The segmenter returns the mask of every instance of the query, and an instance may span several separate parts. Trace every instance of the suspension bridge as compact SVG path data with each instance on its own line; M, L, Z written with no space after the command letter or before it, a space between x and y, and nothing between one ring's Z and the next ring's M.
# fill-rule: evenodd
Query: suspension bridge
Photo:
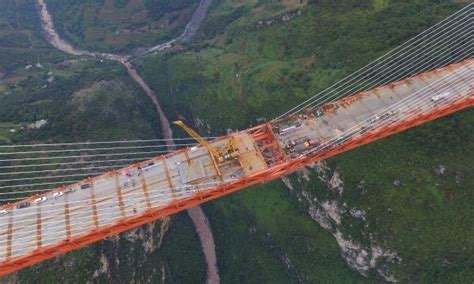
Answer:
M0 275L4 275L78 248L259 183L270 182L305 166L474 105L474 66L472 34L473 3L373 61L362 68L271 121L252 128L220 137L200 137L188 129L199 143L192 143L187 139L175 139L180 150L165 154L166 140L150 140L24 145L1 145L0 161L10 165L0 167L0 196L5 204L0 209ZM95 170L82 174L76 174L80 171ZM21 194L34 194L29 197L19 196ZM87 163L86 158L95 158ZM65 159L76 159L73 163Z

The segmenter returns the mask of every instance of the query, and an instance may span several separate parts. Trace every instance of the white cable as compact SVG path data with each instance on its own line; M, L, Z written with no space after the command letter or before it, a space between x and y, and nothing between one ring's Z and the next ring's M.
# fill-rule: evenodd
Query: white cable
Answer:
M157 142L169 141L188 140L196 140L193 138L174 138L172 139L161 139L139 140L128 140L106 141L84 142L61 143L52 143L34 144L12 145L0 145L0 148L7 148L28 147L49 147L79 145L88 145L107 144L130 143L134 143ZM203 137L204 139L209 140L219 138L217 137Z
M13 185L4 187L0 187L0 189L6 188L23 187L35 186L44 185L56 184L67 183L72 183L80 181L81 180L74 180L70 181L64 181L52 183L29 184L27 184ZM113 161L134 161L138 163L141 160L133 159L125 159L123 160L110 160ZM38 192L52 190L51 188L47 189L43 189L31 191L21 191L24 192ZM141 162L151 160L157 157L155 156L151 157L148 157L144 158ZM110 162L108 161L100 161L103 162ZM79 162L82 163L89 163L87 162ZM0 192L0 195L5 194ZM94 160L92 163L96 163ZM69 163L72 164L74 163ZM125 167L127 166L126 164Z
M0 167L0 169L22 168L37 167L58 166L63 165L67 165L88 164L96 164L114 162L124 162L135 161L138 159L112 159L108 160L96 160L86 161L70 162L56 163L36 164L18 165L8 166L4 166ZM143 159L145 160L153 158L157 156L156 155Z
M10 172L0 173L0 176L5 175L16 175L20 174L37 173L53 172L60 171L71 171L79 169L83 169L81 170L92 168L106 168L106 166L102 167L95 167L83 168L63 169L56 169L37 171L32 171L14 172ZM195 145L197 144L179 144L175 146L184 146ZM16 168L19 166L7 166L5 167L0 167L1 168ZM73 163L65 162L67 163L56 163L57 166L57 164L62 165L66 164L68 165ZM92 161L90 162L78 162L81 163L90 163L92 164L96 162ZM48 158L55 158L58 156L51 156ZM55 165L53 164L42 164L45 165ZM11 162L12 159L7 160ZM79 150L72 150L75 151L81 151ZM129 160L135 160L133 159L126 159ZM32 166L36 166L33 163ZM28 167L23 165L22 165L24 167ZM120 153L123 154L127 154L125 153ZM163 146L166 147L168 146ZM62 150L57 150L60 151ZM27 152L22 152L25 153Z
M440 79L440 80L434 82L439 83L441 82L442 84L450 86L451 82L444 79ZM57 223L61 223L61 226L57 227L65 228L65 223L64 221L56 222ZM78 218L80 219L91 219L91 216L85 216L81 218ZM111 213L109 213L106 215L112 215L112 213L115 217L119 212L115 212ZM106 214L102 214L104 215L98 215L99 220L100 219L105 219L103 218ZM428 85L424 88L421 90L423 90L428 87L433 88L432 84ZM386 112L388 108L387 108L380 112L380 114ZM114 223L110 223L106 222L103 226L106 226ZM101 210L106 210L110 211L110 209L109 208L105 208ZM113 201L115 202L111 202L114 204L118 203L118 201ZM84 214L84 212L79 212L76 214ZM52 229L55 227L48 227L48 229ZM92 223L92 219L89 223L88 221L87 224L88 224ZM42 234L42 236L48 235L50 234ZM454 74L451 76L460 75L458 74ZM38 230L33 230L31 232L35 232ZM37 242L36 241L36 240L33 241L29 243ZM104 205L104 203L101 203L100 206ZM15 240L18 240L20 238L15 238ZM64 207L63 210L59 210L63 212L64 212ZM52 239L59 239L56 237ZM30 237L23 237L26 238L32 238ZM395 104L390 107L392 107L397 104ZM36 213L31 214L34 215L38 213ZM419 92L415 92L414 94L418 93ZM72 225L78 225L76 224L78 223L74 224ZM174 200L176 199L172 199L170 200ZM24 234L25 232L21 232ZM189 197L184 197L186 198L190 197L188 196ZM378 121L379 123L381 122L379 121ZM141 192L140 192L141 194L143 193ZM169 192L168 196L170 194ZM143 203L147 201L142 202ZM74 219L77 220L79 220L78 219ZM94 228L96 227L94 226L93 226ZM26 233L30 233L28 232L26 232ZM428 98L423 98L426 99ZM126 206L129 207L131 206ZM30 221L25 221L28 222Z
M151 204L152 203L160 200L152 200L164 196L170 196L177 195L181 193L198 192L209 191L208 185L212 187L235 181L234 179L223 182L219 181L213 182L195 184L194 186L186 186L174 187L173 190L188 189L191 187L199 188L197 189L192 189L185 191L175 192L171 192L171 188L167 187L163 187L155 189L148 190L157 192L151 192L148 196ZM68 210L73 213L69 214L70 219L75 216L84 214L84 212L77 212L76 210L93 206L86 203L92 200L91 198L54 204L44 205L40 207L44 214L44 209L53 208L45 212L50 213L60 213L49 217L50 218L64 216L65 209L65 205L69 205ZM143 201L134 203L132 205L144 204L149 203L142 190L142 186L139 185L135 187L136 192L131 193L131 192L123 194L123 199L127 198L126 202L128 202L143 199ZM96 207L102 207L105 205L114 205L119 203L117 198L116 192L110 192L110 194L103 196L96 196L96 199L103 198L110 198L115 200L100 203L96 203ZM34 217L35 221L38 213L34 212L25 213L14 215L14 218ZM31 223L32 219L25 220L24 219L15 221L14 225L26 223ZM4 215L0 217L0 221L7 221L11 217L8 215ZM106 211L110 211L110 208L97 208L96 212ZM173 199L176 200L180 200L180 196ZM147 186L152 183L147 182ZM162 182L160 180L154 183ZM163 193L166 189L167 193ZM23 209L15 209L19 211ZM101 216L98 214L99 220ZM27 207L31 209L34 207ZM92 214L88 216L91 218ZM116 207L120 210L119 206ZM55 207L59 207L56 210ZM120 190L123 191L122 187Z
M0 155L15 155L32 154L36 154L41 153L39 154L52 153L77 152L98 151L124 150L125 149L135 149L158 148L165 148L169 146L167 145L144 145L140 146L135 146L119 147L97 148L91 148L83 149L85 148L71 149L48 150L33 151L11 152L0 152ZM196 145L196 143L187 143L183 144L178 144L175 146L189 146Z
M35 193L37 194L51 191L57 189L57 187L53 187L55 188L40 189L34 190L27 190L8 192L0 192L0 195L16 195L28 193ZM28 197L23 197L25 198L11 198L1 199L0 201L14 201L23 200L27 198ZM74 182L78 182L82 180L75 180L77 181L72 181Z
M9 175L15 175L33 173L58 172L56 171L69 171L86 170L104 168L117 168L121 166L102 166L100 167L76 168L74 169L57 169L49 170L35 171L13 172L0 173L0 176ZM25 180L46 179L58 178L76 176L74 175L64 175L62 176L56 176L34 177L26 177L14 179L8 179L4 180L0 179L0 183L7 182ZM99 173L95 173L85 174L81 176L100 174L103 172ZM125 155L128 153L123 153L121 154ZM168 153L168 150L164 152ZM52 157L47 157L50 158L54 158ZM190 145L194 145L196 144L192 144ZM150 151L153 152L155 151Z
M392 82L397 81L418 69L424 69L428 64L428 66L438 59L437 57L432 58L428 61L419 54L416 59L409 62L403 67L416 65L411 69L406 70L403 68L393 68L397 67L392 64L386 67L386 69L393 70L395 71L395 78L388 77L388 78L383 77L379 79L377 79L373 82L367 83L367 81L363 87L357 87L362 83L359 83L355 86L350 89L343 92L339 94L335 94L329 98L327 95L320 98L310 103L296 112L297 113L309 107L312 107L324 101L333 101L338 99L349 94L353 94L366 90L375 88L376 86L380 86ZM446 41L439 45L435 46L437 50L442 45L444 51L447 48L453 48L450 46L450 42ZM367 79L372 79L373 77L378 75L387 70L384 70ZM453 34L465 32L463 30L459 30ZM383 74L385 75L393 73L390 71ZM472 31L471 27L468 31ZM457 39L453 41L458 42Z
M201 189L197 189L179 192L180 193L152 194L149 195L149 202L152 203L159 201L177 201L191 198L195 193L200 192L212 191L212 189L204 187ZM84 215L85 212L74 212L68 216L71 221L71 225L79 225L92 223L92 215L80 217L73 219L74 216L80 215ZM120 207L116 207L118 211L111 213L97 214L98 219L104 219L103 217L112 215L115 216L120 214ZM63 214L58 214L54 216L49 216L49 218L65 217L65 210L64 207L61 209L49 211L47 213L56 212L60 212ZM63 227L65 229L65 220L60 220L62 221L51 222L47 224L62 224L59 226L48 227L49 230ZM147 204L148 200L146 200L128 205L124 205L124 209L143 204ZM33 220L23 220L15 222L15 225L23 223L27 223L32 225L36 223L36 218ZM118 204L117 200L112 202L99 203L95 206L112 205ZM199 184L197 185L210 186L214 186L217 184L224 184L220 182L214 182L212 183L207 183ZM38 213L34 213L14 216L19 217L29 216L36 217ZM69 211L73 211L77 209L80 209L92 206L90 205L73 208L69 207ZM110 208L96 208L97 213L104 211L110 211ZM32 230L22 231L22 234L29 233L36 233L36 228ZM160 199L162 197L169 197L169 196L181 194L181 197ZM55 229L52 233L46 234L42 234L42 236L54 235L58 232ZM73 222L77 220L81 221L83 219L89 219L91 222ZM108 223L98 226L100 227L104 227L114 223ZM154 208L156 209L170 204L164 204ZM25 239L30 237L23 237L21 238L15 238L15 240ZM137 214L129 217L137 217L141 214ZM0 245L6 243L6 241L0 241ZM225 182L227 183L235 180L230 180ZM116 222L122 219L117 218ZM88 227L80 227L83 229ZM181 188L187 188L186 186ZM138 192L142 194L144 192ZM158 200L152 200L158 198Z
M354 92L342 93L336 96L336 94L331 98L328 99L334 101L342 97L346 97L348 94L352 94L360 92L365 89L366 90L372 89L378 86L384 85L390 82L396 81L401 79L402 76L399 76L402 74L401 71L397 71L400 73L393 75L397 75L399 77L392 78L382 79L379 84L375 84L374 82L370 82L370 86L367 85L363 90L363 88L357 89ZM439 64L440 63L435 61L439 58L433 58L427 62L429 63L439 65ZM406 71L404 75L408 75L414 71L410 70L404 70ZM318 101L314 101L313 104L309 104L308 107L312 107L318 103ZM415 70L420 67L420 63L419 65L412 69ZM298 111L302 111L305 109L301 109ZM427 63L426 61L422 62L426 64ZM413 63L409 64L406 65L413 65Z
M71 177L88 176L97 176L105 174L110 171L104 171L100 172L96 172L80 174L69 175L51 176L30 177L29 177L13 179L9 179L3 180L0 179L0 183L10 182L15 181L22 181L39 180L48 179L67 178Z
M384 85L391 82L398 81L405 77L409 77L412 73L417 73L421 71L426 71L427 66L433 64L433 59L436 63L437 58L435 57L428 60L421 55L427 56L426 54L416 55L418 56L412 55L417 58L410 61L404 66L414 66L406 70L405 69L397 68L393 63L385 68L393 71L386 72L385 69L369 78L371 80L375 78L374 81L371 81L360 87L360 83L352 87L348 90L329 96L329 93L324 96L317 98L312 102L307 104L304 108L300 109L294 113L298 113L306 108L312 107L325 101L333 101L348 95L375 88L375 87ZM443 46L442 51L453 48L448 41L447 41L432 47L438 52L439 52L438 48ZM376 76L381 74L390 74L388 78L384 77L378 78ZM464 30L459 30L452 35L465 32ZM473 31L470 27L469 32ZM392 79L390 76L395 76ZM448 38L450 40L454 39Z
M391 50L385 54L353 73L320 92L316 95L308 99L276 118L278 120L288 114L295 112L296 109L303 107L308 102L312 100L316 97L321 94L327 93L329 90L333 89L342 83L346 84L348 79L350 83L354 78L350 78L353 77L358 78L361 72L371 72L371 65L381 60L390 54L394 53L392 56L406 50L405 45L410 44L407 46L413 45L412 41L418 41L418 38L423 36L423 37L428 35L432 32L431 30L435 29L439 25L445 25L445 22L450 23L456 19L450 19L459 13L464 14L466 9L467 11L474 5L471 3L457 12L438 23L419 34L409 40L401 45Z
M79 168L59 169L61 168L46 170L36 171L32 171L12 172L8 172L0 173L0 176L7 175L15 175L33 173L44 173L49 172L66 171L85 170L95 168L103 168L112 167L110 166L104 166L100 167L99 166L95 167ZM67 163L56 163L57 166L58 165L69 165L73 163L65 162ZM92 164L96 163L95 161L91 161L89 162L78 162L81 163L88 163ZM10 168L15 168L19 166L8 166L9 169ZM115 161L113 160L105 160L105 162ZM43 164L43 166L46 165L55 165L55 164ZM125 159L129 161L132 160L136 160L134 159ZM0 167L1 168L7 168L7 167ZM37 166L33 164L32 164L32 166ZM195 144L189 144L192 145L197 145ZM122 161L120 160L114 160L117 161ZM55 157L50 157L53 158ZM26 167L28 166L23 166Z
M297 106L289 110L289 111L282 115L277 118L278 119L290 113L292 113L298 108L303 106L306 102L310 101L316 97L320 94L325 93L339 84L344 82L351 77L352 77L364 70L364 72L367 71L371 64L375 62L396 50L397 49L408 43L413 40L421 36L425 36L425 33L429 31L428 36L430 32L431 34L431 29L442 23L453 16L459 12L456 12L456 13L450 16L446 19L442 21L434 26L431 27L420 34L411 39L400 46L390 51L381 57L377 59L371 63L363 67L357 71L338 82L327 88L316 95L308 99ZM396 52L394 55L398 53L399 52L404 51L405 48ZM471 6L471 4L460 10L463 11L466 7ZM454 19L452 20L447 21L451 23ZM359 75L355 77L357 78ZM353 80L354 78L350 79Z
M54 188L47 188L47 189L27 190L14 191L10 192L6 192L0 191L0 195L15 195L27 193L32 193L45 192L50 191L56 189ZM131 165L126 164L126 165L110 166L102 167L105 168L125 168ZM8 201L19 200L26 199L24 198L11 198L9 199L0 199L0 201ZM29 185L19 184L10 187L20 187L31 186ZM83 179L77 179L79 180L72 181L68 181L68 183L77 182L81 181ZM96 168L103 168L101 167L92 167L89 169ZM151 160L151 158L146 160L145 161ZM61 183L63 182L58 182Z
M155 153L168 153L167 149L161 151L154 151L140 152L118 153L106 154L90 155L86 155L64 156L44 157L30 158L12 159L8 159L0 160L0 162L25 161L32 161L45 160L60 159L58 158L65 159L79 158L94 157L111 156L132 155L137 155Z
M109 169L114 168L125 167L129 165L127 164L123 164L121 165L117 165L101 166L97 166L78 168L72 168L60 169L62 168L47 170L32 171L14 172L10 172L0 173L0 176L11 175L20 175L29 174L36 173L34 174L41 173L58 172L73 171L77 171L95 169Z
M412 96L416 95L420 92L425 90L425 89L429 87L431 88L431 85L427 85L422 89L419 90L407 97L401 100L395 104L389 106L378 113L371 116L370 118L372 118L387 112L389 108L390 109L397 107L397 108L406 103L407 104L413 104ZM335 142L336 139L340 137L346 136L346 135L354 130L358 130L362 127L367 125L367 120L363 122L365 123L361 123L352 127L348 129L344 132L330 140L326 141L325 145L330 146L334 146L332 145L328 145L330 144L326 142ZM432 84L436 84L440 82L442 83L446 82L441 79L434 82ZM315 150L320 150L321 147L319 147L313 150L317 151ZM375 128L376 124L375 124L371 126L371 128ZM456 75L452 74L451 76L452 78ZM467 71L465 71L461 74L463 74ZM380 123L380 120L376 122ZM417 114L414 115L418 115L418 112ZM417 99L416 97L415 100Z
M314 148L304 154L308 154L316 151L325 150L336 145L330 145L330 143L335 142L338 138L346 136L350 133L352 136L354 130L359 131L363 127L368 125L367 118L364 123L358 124L348 129L339 135L334 137L334 138L324 142L324 145L319 146ZM401 100L395 104L392 105L373 115L369 117L372 118L379 116L385 113L390 109L397 108L404 104L411 104L414 102L409 100L419 93L429 87L431 88L431 84L415 92L409 96ZM445 83L445 79L440 79L432 83ZM381 121L378 119L377 124L371 125L371 128L375 128ZM418 112L412 116L419 116ZM455 76L454 74L449 76ZM462 74L464 74L465 70Z
M24 187L45 185L60 184L66 185L67 184L73 183L79 181L77 180L74 180L70 181L63 181L57 182L41 183L27 184L21 185ZM19 187L16 185L11 185L9 186L1 186L0 189L9 188Z
M411 54L410 56L416 58L405 65L410 66L416 63L415 68L406 70L402 68L396 68L392 62L389 66L381 65L385 68L367 79L372 79L381 74L385 76L395 70L398 77L392 78L387 78L383 77L375 80L375 82L365 83L364 88L358 87L362 82L356 82L354 86L350 86L346 87L341 91L337 92L331 96L328 95L332 92L327 93L323 96L319 97L315 96L309 99L313 99L313 101L308 103L303 107L293 113L297 113L308 107L310 107L323 102L324 101L334 101L348 94L353 94L361 91L365 89L371 89L379 85L379 86L390 82L397 81L402 77L407 77L411 73L424 65L427 65L427 61L431 64L432 60L437 60L437 57L433 58L428 61L419 54ZM439 41L430 48L436 47L436 49L442 46L450 47L450 42L452 41L458 43L457 39L450 39L451 36L458 34L465 35L465 30L457 30L456 32L450 33L448 38L443 42L439 43L440 37L433 39L429 39L432 41ZM469 22L469 31L471 31L471 22ZM392 59L394 60L398 59L396 63L401 60L397 58ZM419 50L415 49L415 53ZM402 61L406 61L408 57ZM346 89L349 87L349 90Z

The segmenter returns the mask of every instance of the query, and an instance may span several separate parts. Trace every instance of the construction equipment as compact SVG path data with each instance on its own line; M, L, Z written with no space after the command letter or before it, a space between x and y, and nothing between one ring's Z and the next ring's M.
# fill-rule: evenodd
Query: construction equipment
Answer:
M236 145L234 137L230 136L227 143L222 146L217 148L212 145L191 128L185 125L182 121L179 120L172 123L179 126L184 130L200 144L208 150L210 154L217 163L221 164L227 161L235 159L239 156L239 151Z

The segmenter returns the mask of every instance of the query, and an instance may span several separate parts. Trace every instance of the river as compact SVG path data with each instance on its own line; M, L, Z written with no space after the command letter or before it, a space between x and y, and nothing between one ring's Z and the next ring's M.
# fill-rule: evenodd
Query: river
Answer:
M71 55L84 56L89 56L97 58L101 58L118 62L126 68L128 73L140 86L152 102L159 116L163 138L167 139L167 147L169 151L175 150L175 145L172 139L173 135L168 118L166 116L155 93L140 76L129 60L132 56L107 53L94 52L77 49L69 43L61 38L55 29L51 14L49 12L45 0L36 0L36 4L45 38L53 47ZM220 279L217 266L217 259L215 251L215 244L211 228L208 220L203 210L199 206L186 210L192 221L199 238L207 266L207 283L212 284L220 283ZM148 48L141 56L151 53L164 50L173 46L174 43L189 39L196 34L205 18L208 10L213 0L202 0L183 32L176 38L164 43Z

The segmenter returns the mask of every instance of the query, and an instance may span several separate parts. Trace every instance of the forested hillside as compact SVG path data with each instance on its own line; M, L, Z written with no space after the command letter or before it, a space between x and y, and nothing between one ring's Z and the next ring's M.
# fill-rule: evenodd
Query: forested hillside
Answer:
M198 0L112 0L90 1L60 0L48 0L48 4L51 8L56 27L63 37L77 47L99 51L116 52L128 52L138 47L150 47L160 42L168 40L182 32L199 2Z

